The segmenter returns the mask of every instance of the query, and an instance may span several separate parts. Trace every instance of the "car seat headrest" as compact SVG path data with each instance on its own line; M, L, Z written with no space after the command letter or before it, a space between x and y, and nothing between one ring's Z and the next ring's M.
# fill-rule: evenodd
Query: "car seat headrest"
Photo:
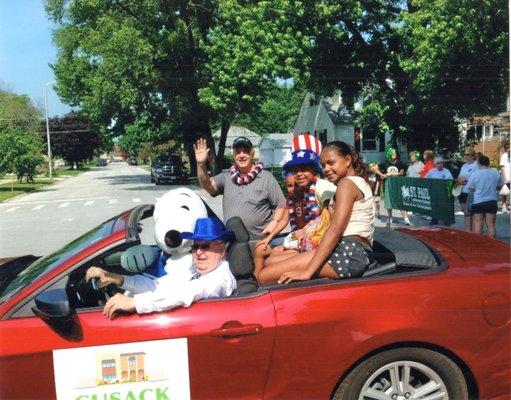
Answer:
M235 216L226 221L225 225L227 229L234 231L236 236L236 243L247 243L250 239L250 235L247 229L242 221L240 217Z

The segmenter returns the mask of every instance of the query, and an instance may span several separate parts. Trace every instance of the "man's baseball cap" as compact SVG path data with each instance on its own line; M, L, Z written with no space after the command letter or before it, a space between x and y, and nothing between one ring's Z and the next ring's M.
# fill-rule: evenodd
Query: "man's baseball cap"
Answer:
M250 149L254 146L253 145L251 141L246 137L242 136L239 137L237 137L233 142L233 146L232 144L233 149L237 147L244 147Z

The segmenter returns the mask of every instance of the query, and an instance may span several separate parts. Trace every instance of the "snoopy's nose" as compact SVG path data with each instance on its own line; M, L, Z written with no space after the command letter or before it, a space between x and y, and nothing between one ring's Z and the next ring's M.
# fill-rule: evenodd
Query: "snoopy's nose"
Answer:
M166 233L165 238L165 244L171 248L175 248L181 245L182 241L181 235L179 231L173 230L171 230Z

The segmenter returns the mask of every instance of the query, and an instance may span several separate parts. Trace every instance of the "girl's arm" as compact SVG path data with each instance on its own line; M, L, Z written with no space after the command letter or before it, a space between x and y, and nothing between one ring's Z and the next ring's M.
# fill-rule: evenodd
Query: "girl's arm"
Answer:
M354 202L362 198L363 195L354 183L347 179L342 179L339 183L336 193L336 200L335 209L331 219L330 225L314 254L314 255L304 271L292 271L283 273L277 283L288 283L295 280L308 280L324 265L342 237L351 216Z

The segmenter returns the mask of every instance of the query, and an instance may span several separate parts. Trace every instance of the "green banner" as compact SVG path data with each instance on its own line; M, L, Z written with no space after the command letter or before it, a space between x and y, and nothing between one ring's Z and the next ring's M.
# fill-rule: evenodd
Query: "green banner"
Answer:
M450 224L455 222L454 213L454 198L451 192L453 184L452 180L418 178L398 177L388 177L385 182L385 208L391 209L411 211L419 214L428 215Z

